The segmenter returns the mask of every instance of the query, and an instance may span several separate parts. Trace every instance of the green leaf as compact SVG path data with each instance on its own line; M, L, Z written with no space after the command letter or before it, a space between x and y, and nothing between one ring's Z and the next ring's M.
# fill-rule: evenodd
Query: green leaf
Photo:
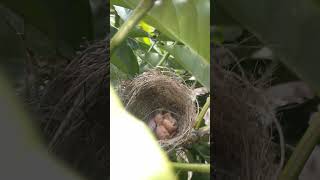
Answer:
M115 87L119 87L119 83L123 80L129 79L130 78L130 74L129 76L128 74L123 72L118 68L115 65L111 64L110 64L110 83L114 85Z
M132 49L129 47L127 43L123 43L119 48L115 54L111 57L111 63L118 67L120 70L128 74L133 75L134 75L139 72L139 66L136 57L133 53Z
M164 46L163 48L166 50L175 57L175 60L180 64L187 70L191 72L196 79L204 86L208 89L210 89L210 66L209 62L208 62L200 56L192 51L187 47L183 45L177 45L173 46Z
M210 162L210 144L209 146L208 142L199 142L201 143L194 144L193 147L197 152L200 156L208 162Z
M128 36L133 38L142 37L148 37L148 33L136 27L131 31L130 31Z
M191 49L195 53L202 57L202 58L208 62L210 62L210 0L190 0L188 1L162 1L154 6L148 14L145 19L147 23L151 25L170 38L183 43ZM137 6L139 0L133 0L129 1L123 0L112 0L111 4L127 7L132 9Z
M159 62L162 58L162 56L158 53L152 52L147 53L144 57L144 60L151 64L151 65L155 67Z
M120 45L118 50L112 55L111 59L111 63L125 73L132 75L134 75L139 72L139 67L136 56L134 54L131 48L128 44L128 40L126 40L126 42ZM111 25L110 30L111 30L111 34L114 34L117 30L113 27Z
M242 25L255 34L270 47L274 50L281 60L302 79L309 83L319 94L320 86L320 76L319 72L320 62L319 44L320 40L320 22L320 10L319 1L311 0L305 1L293 0L284 0L280 1L272 0L244 0L240 1L234 0L217 0L216 3L222 7L225 12L226 12Z
M72 0L30 0L26 1L16 0L1 0L0 3L2 4L16 13L24 17L26 22L33 25L48 36L52 40L57 42L62 40L70 44L73 48L78 48L84 37L89 40L92 40L93 34L93 28L91 10L90 6L89 1L85 0L80 0L76 1Z

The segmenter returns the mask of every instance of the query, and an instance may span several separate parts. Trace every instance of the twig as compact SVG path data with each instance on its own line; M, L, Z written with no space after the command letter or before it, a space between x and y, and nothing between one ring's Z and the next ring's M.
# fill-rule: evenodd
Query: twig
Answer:
M174 169L184 171L189 171L201 173L208 173L209 175L210 171L210 165L208 164L202 164L198 163L200 164L192 163L181 163L173 162L171 163Z
M210 96L209 96L206 101L206 102L198 116L196 120L196 124L195 129L199 129L202 121L210 105Z
M162 65L166 59L170 56L170 53L168 52L166 52L162 58L156 66L159 67L157 66L162 66ZM172 46L174 47L177 43L177 41L175 41Z
M313 150L315 146L319 143L320 135L320 116L318 112L311 120L310 126L309 127L301 139L298 144L287 163L279 178L279 180L297 180L305 164Z
M129 33L139 22L149 10L153 7L155 0L141 0L137 7L134 10L132 14L124 23L120 28L118 32L115 34L111 40L110 45L110 55L112 55L119 46L127 37Z

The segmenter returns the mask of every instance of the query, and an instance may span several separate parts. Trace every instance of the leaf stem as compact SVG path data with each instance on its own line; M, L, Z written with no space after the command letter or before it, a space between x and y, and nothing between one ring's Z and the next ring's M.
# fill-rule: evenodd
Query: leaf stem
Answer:
M202 164L198 163L200 164L192 163L181 163L173 162L171 163L173 167L173 168L177 170L188 171L196 172L201 173L210 173L210 164Z
M156 66L159 67L157 66L162 66L164 62L170 55L169 51L168 53L167 51ZM177 41L176 41L172 44L173 48L177 43Z
M318 111L313 118L312 116L311 122L309 127L301 139L291 156L282 172L279 177L279 180L297 180L305 164L316 145L319 143L320 135L320 116Z
M124 23L119 29L117 33L113 36L110 42L110 50L111 56L119 46L127 37L129 33L139 22L152 7L153 7L155 0L141 0L137 7L136 7L132 13L132 14Z
M196 124L195 129L199 129L201 125L203 119L210 105L210 95L206 100L206 102L198 116L196 120Z

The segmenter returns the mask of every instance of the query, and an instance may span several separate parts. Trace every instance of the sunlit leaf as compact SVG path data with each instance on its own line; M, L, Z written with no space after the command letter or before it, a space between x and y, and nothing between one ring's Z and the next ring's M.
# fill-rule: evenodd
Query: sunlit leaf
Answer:
M137 59L127 41L126 42L121 44L118 49L117 52L115 52L111 58L111 63L116 66L122 71L128 74L133 75L134 75L139 72L139 66L137 60ZM114 27L110 26L111 34L113 34L117 31Z
M191 0L187 1L175 0L170 1L159 1L148 14L145 19L146 22L165 34L172 39L182 42L198 55L208 62L210 61L210 0ZM137 6L139 0L133 0L129 1L123 0L111 0L111 4L120 5L133 9Z
M152 32L156 29L155 28L146 23L147 22L141 21L138 25L140 28L146 32L150 33L154 33Z

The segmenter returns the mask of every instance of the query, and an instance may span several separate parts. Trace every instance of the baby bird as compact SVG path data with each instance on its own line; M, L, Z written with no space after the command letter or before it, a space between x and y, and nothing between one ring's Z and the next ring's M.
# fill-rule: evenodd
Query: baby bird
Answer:
M170 134L174 134L176 132L177 128L177 121L172 117L170 113L165 113L163 116L163 123L162 123Z
M160 140L168 139L170 136L169 132L166 130L164 126L160 125L158 126L157 126L156 130L155 134L156 132L156 137Z
M168 139L174 135L176 135L175 134L177 130L177 121L172 117L170 113L164 113L166 114L158 113L155 117L150 120L148 124L152 131L154 131L157 138L160 140Z
M160 113L158 114L154 117L148 122L148 126L150 127L153 132L154 130L155 132L157 125L162 124L163 118L162 116L164 116Z

